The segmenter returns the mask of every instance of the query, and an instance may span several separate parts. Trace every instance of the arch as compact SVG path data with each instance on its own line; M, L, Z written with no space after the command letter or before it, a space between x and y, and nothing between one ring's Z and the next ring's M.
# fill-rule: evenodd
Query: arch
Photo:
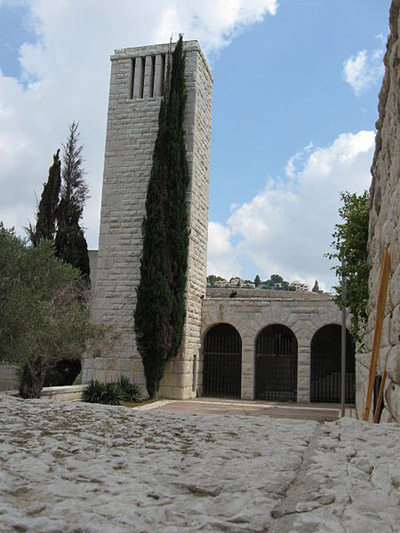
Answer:
M341 401L341 326L336 324L322 326L314 335L311 342L311 373L310 402L328 402L337 403ZM346 364L345 397L346 403L354 403L355 399L355 346L350 334L347 330L346 339Z
M236 329L231 325L226 323L222 323L214 326L209 329L204 338L203 349L204 356L203 365L203 396L228 397L241 397L241 391L242 342L240 335Z
M275 324L266 327L259 333L256 340L255 361L255 399L282 401L296 401L297 397L297 371L298 345L296 337L291 329L281 324Z

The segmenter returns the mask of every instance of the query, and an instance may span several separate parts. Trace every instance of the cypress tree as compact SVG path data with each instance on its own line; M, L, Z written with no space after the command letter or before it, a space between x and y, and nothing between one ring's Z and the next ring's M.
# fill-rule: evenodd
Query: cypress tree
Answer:
M183 40L181 35L172 54L172 66L169 73L166 93L160 107L158 133L153 154L152 169L146 199L146 214L143 221L143 248L141 261L140 282L137 292L137 306L135 312L135 329L138 348L142 358L146 379L146 386L150 397L156 396L165 370L166 362L177 355L181 344L185 319L185 297L188 249L187 193L190 180L186 156L185 137L183 125L186 99L185 76L185 58L183 50Z
M80 225L84 204L88 194L88 187L84 177L82 154L83 146L79 144L79 125L74 121L69 128L69 135L66 143L63 147L63 159L62 176L61 199L56 212L57 220L57 231L55 241L56 255L65 262L79 269L86 282L90 285L90 270L87 243Z
M32 244L35 246L43 239L54 241L56 226L56 212L59 200L59 196L61 183L61 162L59 156L59 149L53 157L53 163L49 170L48 181L44 184L41 199L39 203L35 226L29 224L27 231Z

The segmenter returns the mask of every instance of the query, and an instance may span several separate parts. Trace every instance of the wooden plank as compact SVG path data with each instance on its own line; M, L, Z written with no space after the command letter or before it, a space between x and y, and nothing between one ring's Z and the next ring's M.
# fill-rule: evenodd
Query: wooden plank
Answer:
M369 418L372 401L374 383L379 356L382 332L386 302L388 285L391 268L391 261L390 256L387 251L383 251L381 259L381 265L376 314L376 320L370 366L369 380L365 408L363 414L362 420L367 421L370 419Z

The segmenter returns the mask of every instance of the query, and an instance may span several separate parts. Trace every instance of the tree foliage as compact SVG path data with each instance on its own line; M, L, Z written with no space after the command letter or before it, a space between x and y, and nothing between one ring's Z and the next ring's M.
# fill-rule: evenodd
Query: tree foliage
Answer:
M210 287L215 287L217 282L219 281L228 283L223 277L212 274L208 276L207 277L207 286Z
M368 254L367 250L369 217L369 193L365 191L359 195L346 192L341 192L341 198L343 205L339 210L339 214L343 222L335 225L331 247L335 251L326 255L331 259L339 259L339 264L332 267L339 281L339 283L344 275L346 282L346 299L343 303L341 282L335 288L337 295L337 302L341 309L345 305L351 311L352 325L352 333L355 340L360 341L362 327L368 317L366 309L368 298L368 278L369 272L367 262ZM341 262L344 258L344 267Z
M80 225L85 201L88 196L88 188L84 175L82 153L83 147L80 143L79 124L74 121L69 128L67 143L63 145L61 198L56 211L57 223L57 231L55 239L56 254L59 258L80 270L89 285L90 271L87 243Z
M33 245L37 246L43 239L55 244L54 249L57 256L65 262L79 269L88 287L90 286L90 269L87 245L80 222L83 212L84 203L88 193L88 188L84 176L82 153L83 148L79 141L79 128L77 123L73 122L69 128L69 135L65 145L63 145L62 164L59 155L60 149L53 157L53 164L50 168L48 180L44 185L42 195L38 207L35 226L29 224L28 235ZM45 385L63 385L72 384L81 369L81 363L79 358L59 361L56 368L47 373Z
M138 348L142 358L146 379L146 385L150 398L157 394L165 369L166 362L177 355L182 340L185 317L185 295L188 249L187 193L189 182L189 174L186 156L185 137L183 125L186 99L185 78L185 61L181 36L173 52L172 66L166 94L160 108L158 133L153 154L153 160L146 200L146 214L143 221L143 248L141 262L140 282L137 293L137 305L135 313L135 328Z
M31 223L27 229L29 237L33 245L37 245L43 238L53 242L55 237L56 225L56 211L58 206L61 183L61 162L59 156L59 149L53 157L53 163L49 170L48 181L44 184L41 199L38 206L38 211L36 217L36 223L33 227Z
M90 325L87 305L83 305L85 293L79 272L56 258L51 243L47 240L42 240L35 246L28 246L11 232L0 226L0 361L18 366L20 377L20 393L24 398L39 397L47 371L55 367L58 361L77 357L84 349L87 340L96 336L97 327Z

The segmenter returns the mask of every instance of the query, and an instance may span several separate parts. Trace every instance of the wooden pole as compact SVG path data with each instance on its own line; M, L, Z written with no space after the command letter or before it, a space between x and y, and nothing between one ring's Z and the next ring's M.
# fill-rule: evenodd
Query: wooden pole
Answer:
M376 313L376 320L370 366L369 380L365 407L362 419L364 421L368 421L371 407L374 383L378 361L382 332L386 302L388 285L391 268L391 261L390 256L387 251L382 252L381 262L380 277Z
M341 340L341 416L344 417L345 415L345 394L346 372L346 342L347 338L346 321L346 281L344 271L346 264L344 257L342 259L342 317Z

